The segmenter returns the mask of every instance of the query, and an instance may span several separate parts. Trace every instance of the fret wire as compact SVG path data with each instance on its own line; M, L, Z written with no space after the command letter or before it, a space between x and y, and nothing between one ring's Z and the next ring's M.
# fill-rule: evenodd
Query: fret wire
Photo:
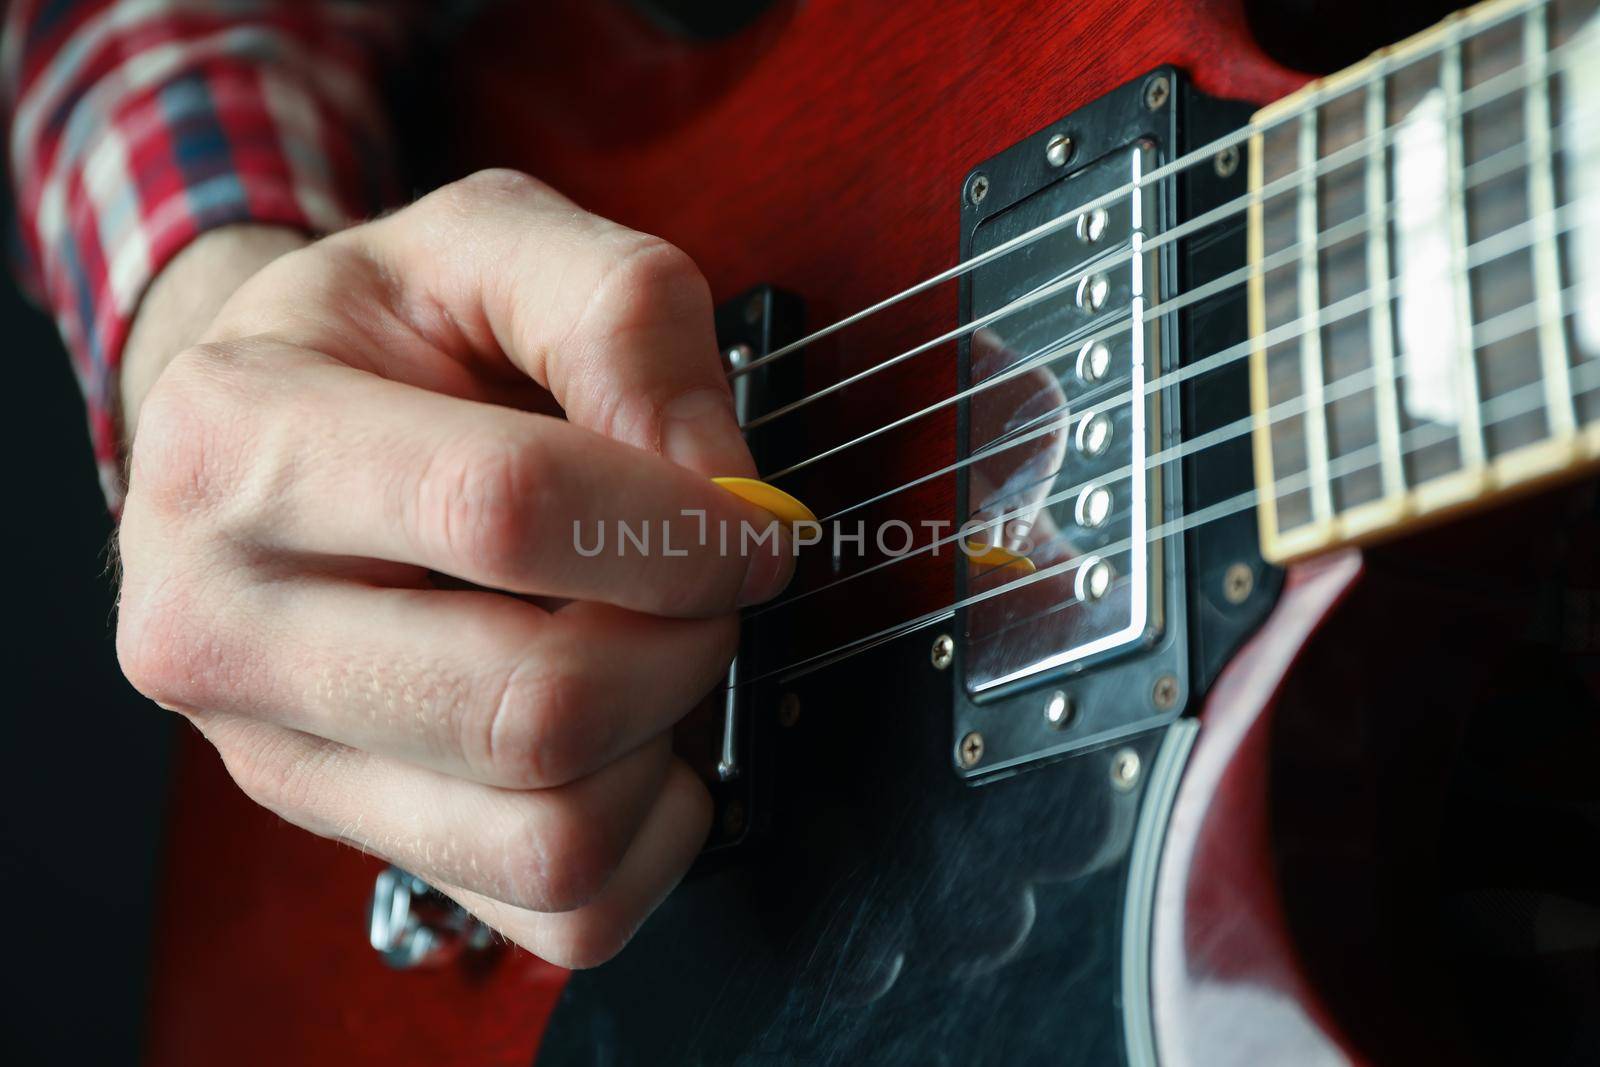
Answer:
M1385 496L1397 496L1406 490L1405 470L1399 443L1400 417L1394 353L1390 282L1391 265L1389 251L1387 170L1389 151L1382 144L1367 158L1365 194L1370 227L1367 238L1367 279L1373 302L1369 315L1371 359L1375 375L1374 393L1381 480ZM1379 76L1367 85L1365 116L1368 132L1387 126L1387 73L1380 68Z
M1576 431L1576 412L1572 393L1566 335L1558 310L1561 284L1558 247L1553 227L1556 204L1549 91L1547 8L1538 4L1523 17L1524 59L1533 72L1525 96L1525 126L1530 158L1527 166L1529 216L1535 220L1536 239L1530 250L1535 297L1542 313L1536 341L1545 389L1548 427L1551 436L1569 436Z
M1480 409L1479 390L1470 288L1470 274L1465 261L1468 242L1463 174L1465 170L1463 136L1461 22L1457 20L1450 25L1448 42L1440 59L1440 85L1445 97L1445 136L1447 157L1448 223L1454 311L1457 319L1457 337L1462 349L1456 354L1460 365L1456 376L1458 419L1458 447L1463 469L1482 467L1487 459Z
M1327 475L1329 456L1321 330L1320 325L1307 331L1299 338L1302 390L1307 399L1304 430L1308 471L1312 474L1310 494L1314 519L1319 522L1329 520L1333 513L1331 482ZM1301 313L1320 308L1318 224L1318 193L1320 182L1315 176L1314 166L1318 156L1318 109L1312 108L1302 116L1299 132L1298 162L1302 169L1310 168L1311 177L1301 180L1297 210L1298 240L1301 251L1298 260L1298 296Z

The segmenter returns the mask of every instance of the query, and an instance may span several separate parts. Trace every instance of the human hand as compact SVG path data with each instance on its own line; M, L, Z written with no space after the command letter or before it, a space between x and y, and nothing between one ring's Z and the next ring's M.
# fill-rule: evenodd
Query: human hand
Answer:
M773 597L789 579L793 561L781 546L728 555L696 542L686 508L735 530L768 517L708 481L714 475L753 475L715 347L708 287L681 251L593 216L522 174L476 174L389 216L278 256L237 288L196 343L173 358L138 356L124 376L128 422L137 421L120 541L124 575L117 638L122 667L138 690L190 719L214 745L246 794L300 827L356 844L423 876L513 940L557 964L591 966L614 954L687 869L707 833L711 806L702 784L670 753L670 727L717 682L737 646L736 606ZM619 521L672 525L681 556L607 552L583 559L573 532ZM133 338L156 352L183 329L140 321ZM140 320L170 305L170 286L158 280ZM208 271L232 289L240 272Z

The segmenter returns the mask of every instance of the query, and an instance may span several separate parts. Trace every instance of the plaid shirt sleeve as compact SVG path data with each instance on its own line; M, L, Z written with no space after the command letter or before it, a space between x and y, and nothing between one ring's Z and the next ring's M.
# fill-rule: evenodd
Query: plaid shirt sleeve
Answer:
M206 229L239 222L279 224L311 233L331 232L369 214L387 200L394 178L388 125L379 100L380 67L399 47L403 5L248 0L13 0L4 16L0 48L0 86L20 241L16 253L25 287L54 314L83 388L103 488L115 509L122 493L117 392L119 357L139 300L149 282L184 245Z

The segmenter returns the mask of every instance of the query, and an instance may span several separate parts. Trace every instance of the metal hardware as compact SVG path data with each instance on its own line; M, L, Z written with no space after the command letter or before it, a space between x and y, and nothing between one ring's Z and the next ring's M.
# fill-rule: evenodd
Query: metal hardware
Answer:
M1109 215L1104 207L1097 207L1091 211L1080 214L1077 219L1075 228L1078 239L1087 244L1097 244L1104 236L1109 223Z
M1074 508L1075 519L1080 527L1089 529L1101 527L1110 515L1112 504L1112 493L1105 485L1093 485L1085 488L1079 496Z
M1180 691L1177 679L1169 674L1158 678L1152 689L1152 702L1156 708L1163 711L1172 709L1177 703Z
M1064 166L1073 155L1074 145L1072 138L1064 134L1056 134L1050 138L1046 146L1046 159L1049 164L1056 167Z
M1223 591L1225 599L1231 604L1238 605L1244 603L1250 596L1254 588L1254 573L1251 567L1243 562L1236 562L1228 567L1223 579Z
M1102 341L1092 341L1087 343L1080 349L1076 363L1076 375L1085 384L1093 384L1102 380L1108 371L1110 362L1110 350Z
M979 173L972 176L967 187L967 195L970 202L975 206L980 205L984 200L989 190L989 180L986 175Z
M1159 74L1150 78L1145 87L1143 100L1148 110L1155 111L1161 109L1170 98L1171 86L1169 79L1165 75Z
M786 728L793 727L798 722L801 711L801 704L798 695L793 692L787 692L780 698L777 715L780 725Z
M1045 708L1044 715L1047 724L1051 729L1060 730L1065 728L1073 719L1075 711L1070 698L1064 691L1057 690L1051 694Z
M464 952L481 950L493 942L493 931L456 903L415 875L391 865L377 875L369 908L369 942L389 966L399 969L440 966L458 957Z
M1089 556L1082 561L1077 569L1075 583L1075 595L1079 601L1092 602L1101 599L1109 589L1114 575L1110 563L1098 556Z
M1240 153L1237 145L1231 145L1215 155L1213 159L1213 170L1219 178L1229 178L1236 173L1240 160Z
M1097 273L1085 277L1079 283L1076 293L1076 303L1082 309L1093 312L1101 310L1104 306L1110 290L1110 281L1104 274Z
M933 643L929 658L934 668L938 670L944 670L949 667L953 659L954 643L951 635L939 635Z
M1110 773L1113 786L1122 791L1129 791L1137 784L1141 769L1141 762L1138 752L1131 748L1123 748L1114 755L1111 762Z
M976 731L971 731L962 738L957 748L957 757L962 767L968 769L974 767L981 761L984 751L984 741L982 735Z
M1084 418L1079 422L1075 437L1075 443L1079 452L1088 457L1096 457L1101 455L1108 449L1112 436L1112 421L1105 412L1097 412Z

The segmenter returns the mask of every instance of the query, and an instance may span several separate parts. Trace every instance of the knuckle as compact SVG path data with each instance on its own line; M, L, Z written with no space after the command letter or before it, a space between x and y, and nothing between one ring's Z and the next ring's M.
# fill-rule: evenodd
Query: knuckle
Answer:
M565 810L535 830L524 829L507 846L509 885L530 885L533 898L525 903L537 910L548 912L568 912L576 910L593 900L609 879L619 857L583 813L575 810Z
M557 665L526 660L511 668L500 684L478 746L494 780L515 788L546 788L565 784L583 773L584 761L592 746L586 743L590 732L574 728L579 724L591 724L588 687L580 676Z
M117 614L116 651L120 668L134 689L161 706L185 706L202 702L206 694L206 680L216 674L221 661L217 635L194 622L191 596L181 578L171 577L151 587L125 582Z
M602 274L590 306L603 314L602 332L626 331L647 323L677 320L691 316L709 315L711 303L709 285L692 259L678 247L658 237L630 232L623 238L623 247Z
M492 584L514 585L537 543L541 520L548 510L542 505L550 493L548 470L537 442L497 440L486 443L478 442L436 452L418 477L413 497L414 521L407 526L420 530L447 559L458 561L468 571L461 577L480 577Z
M496 204L522 205L532 202L541 202L554 195L549 186L525 173L511 168L486 168L442 187L427 199L435 200L450 213L466 213L480 211L487 205Z
M146 504L163 515L186 515L209 509L229 493L229 487L237 482L245 452L240 441L240 390L236 386L237 373L226 345L200 345L177 355L159 378L144 401L130 459L129 501Z
M332 758L331 743L318 743L302 750L278 730L247 729L225 739L213 739L231 777L246 796L259 805L291 821L300 822L315 806L315 783L321 768Z

